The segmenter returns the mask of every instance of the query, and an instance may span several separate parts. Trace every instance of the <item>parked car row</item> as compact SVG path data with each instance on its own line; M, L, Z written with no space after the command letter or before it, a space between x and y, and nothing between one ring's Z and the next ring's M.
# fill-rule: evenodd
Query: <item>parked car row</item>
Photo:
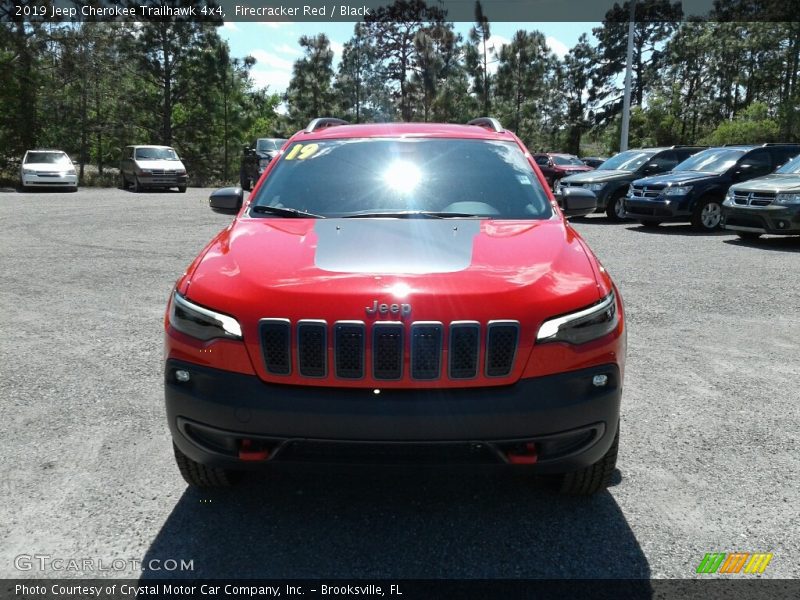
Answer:
M563 177L556 187L557 194L569 187L582 187L596 193L599 212L604 210L611 220L635 219L646 227L655 227L666 221L689 222L700 231L712 231L721 227L737 232L741 237L755 238L764 233L785 234L800 234L800 144L782 144L732 145L710 148L694 146L678 146L629 150L610 158L593 171Z

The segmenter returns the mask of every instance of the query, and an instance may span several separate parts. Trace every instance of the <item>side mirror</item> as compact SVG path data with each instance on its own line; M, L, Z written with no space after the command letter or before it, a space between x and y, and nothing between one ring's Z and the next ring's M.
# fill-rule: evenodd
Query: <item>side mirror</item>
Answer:
M582 187L573 187L562 187L559 196L559 203L566 218L581 216L585 216L596 211L597 207L597 199L595 193Z
M213 211L226 214L234 214L238 212L243 203L243 191L241 187L229 187L216 190L209 197L209 205Z

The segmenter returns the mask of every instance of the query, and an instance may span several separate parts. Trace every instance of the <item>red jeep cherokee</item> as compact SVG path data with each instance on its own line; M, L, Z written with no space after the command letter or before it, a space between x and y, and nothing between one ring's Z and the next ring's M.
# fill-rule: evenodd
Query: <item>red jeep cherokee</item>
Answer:
M581 188L566 188L560 210L534 161L519 139L493 119L481 118L464 125L424 124L349 125L337 119L317 119L287 142L244 203L241 188L220 189L209 198L213 209L237 213L232 223L209 243L178 281L167 307L165 385L167 413L180 472L192 486L228 486L238 471L278 461L496 462L555 476L564 492L586 494L605 488L615 467L626 340L622 301L610 277L563 215L585 215L595 210L595 195Z

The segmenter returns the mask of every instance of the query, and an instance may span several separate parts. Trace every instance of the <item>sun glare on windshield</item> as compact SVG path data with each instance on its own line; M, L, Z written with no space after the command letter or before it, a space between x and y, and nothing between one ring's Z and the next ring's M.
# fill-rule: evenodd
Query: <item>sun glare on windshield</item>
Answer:
M407 161L396 161L389 166L387 170L383 173L383 179L387 186L400 193L405 194L412 192L417 186L421 180L422 176L421 172L417 166Z

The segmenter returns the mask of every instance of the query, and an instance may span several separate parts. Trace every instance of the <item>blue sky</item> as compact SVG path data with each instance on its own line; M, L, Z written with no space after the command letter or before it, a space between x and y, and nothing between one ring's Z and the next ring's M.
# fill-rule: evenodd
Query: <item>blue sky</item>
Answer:
M331 39L334 56L334 69L338 64L341 54L342 45L352 37L355 23L297 22L228 22L218 30L222 36L227 39L231 48L232 56L241 57L251 55L258 60L251 73L257 87L269 86L270 91L282 93L290 81L293 62L302 55L297 41L301 35L311 35L323 32ZM500 22L491 24L492 40L497 50L511 39L515 31L521 29L542 31L552 51L561 56L576 44L581 33L588 33L591 39L591 30L600 23L564 22L513 23ZM457 22L456 30L466 37L472 23Z

